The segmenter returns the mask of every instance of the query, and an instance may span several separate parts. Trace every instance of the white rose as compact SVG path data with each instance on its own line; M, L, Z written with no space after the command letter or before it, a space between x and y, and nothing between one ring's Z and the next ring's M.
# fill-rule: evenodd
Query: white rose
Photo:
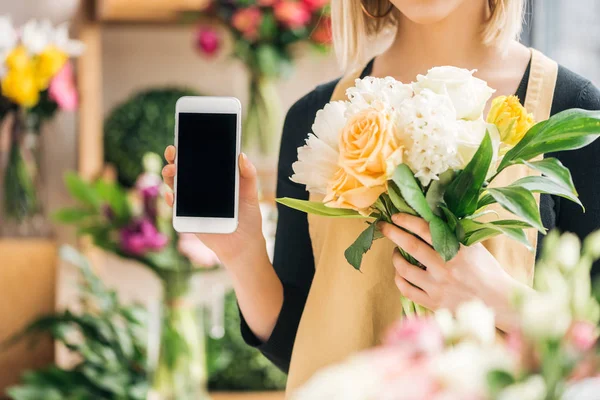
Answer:
M49 20L38 21L36 20L32 20L23 25L21 40L28 51L33 54L38 54L44 50L52 41L55 33L53 28Z
M418 93L427 88L439 94L448 94L452 100L459 119L475 120L482 117L483 111L487 102L495 91L489 87L486 82L473 76L475 70L471 71L451 66L434 67L428 71L427 75L417 75L417 81L413 85L414 92Z
M481 119L470 121L463 120L457 121L458 126L457 137L457 148L461 161L461 169L464 169L471 160L479 148L482 142L486 132L489 132L490 138L492 142L493 150L493 157L490 166L490 170L494 171L498 160L499 149L501 144L499 132L495 125L487 123Z
M525 297L521 310L522 327L525 334L534 339L554 339L563 337L570 326L572 318L570 313L568 297L561 293L554 293L548 292L542 293L536 292Z
M493 343L496 337L495 318L493 310L488 307L481 301L470 301L459 306L456 312L456 318L458 334L462 337L475 340L482 344L488 344Z
M540 375L535 375L530 377L524 382L513 384L502 390L498 396L498 400L544 400L546 397L546 385L544 380Z

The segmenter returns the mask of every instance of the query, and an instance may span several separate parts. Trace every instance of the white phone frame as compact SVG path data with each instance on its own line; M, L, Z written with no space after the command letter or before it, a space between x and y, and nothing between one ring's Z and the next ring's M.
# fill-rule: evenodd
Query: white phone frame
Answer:
M239 158L241 143L241 103L237 98L229 97L185 96L178 99L176 103L176 120L175 125L174 140L177 151L175 162L176 168L178 168L178 132L179 113L184 113L237 114L236 141L235 168L235 185L234 218L228 218L182 217L177 215L177 173L174 180L174 193L175 197L173 207L173 226L176 231L182 233L216 233L225 234L234 232L237 228L238 224L239 188Z

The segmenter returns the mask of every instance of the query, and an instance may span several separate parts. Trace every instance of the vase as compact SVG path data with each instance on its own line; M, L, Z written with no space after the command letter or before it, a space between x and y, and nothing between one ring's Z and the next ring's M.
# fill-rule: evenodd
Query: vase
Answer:
M164 292L161 307L160 341L158 353L158 359L154 367L151 389L148 398L154 400L200 400L209 399L207 388L207 370L206 353L202 314L199 307L192 301L190 287L191 274L186 272L174 272L162 273L162 277Z
M0 146L1 164L2 195L0 211L0 218L3 222L0 226L0 236L9 237L44 237L50 234L50 226L45 214L42 200L43 186L41 171L40 127L32 114L28 114L23 110L17 110L6 115L2 122Z
M280 100L277 91L275 81L273 78L266 77L258 73L252 73L250 78L249 89L249 100L246 115L244 122L242 140L244 151L264 157L272 156L277 150L279 139L281 113L282 115Z

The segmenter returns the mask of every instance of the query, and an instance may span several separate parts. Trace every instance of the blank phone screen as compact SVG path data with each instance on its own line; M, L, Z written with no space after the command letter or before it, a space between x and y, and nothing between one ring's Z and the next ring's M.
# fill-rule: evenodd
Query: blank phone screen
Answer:
M234 218L235 190L236 144L237 114L220 114L178 113L177 185L176 202L176 215L182 217L227 218Z

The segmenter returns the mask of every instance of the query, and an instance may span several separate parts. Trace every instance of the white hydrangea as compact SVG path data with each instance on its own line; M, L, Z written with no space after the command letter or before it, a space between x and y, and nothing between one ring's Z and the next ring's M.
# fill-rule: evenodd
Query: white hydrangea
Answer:
M504 389L498 394L498 400L545 400L547 391L545 382L542 376L538 375L533 375L525 381L511 385Z
M294 174L290 179L295 182L306 185L306 189L311 193L326 194L328 184L338 169L339 147L339 133L346 123L345 113L347 108L347 102L332 102L317 112L315 121L312 128L313 132L308 135L305 146L298 148L298 160L292 166Z
M440 174L450 169L458 169L461 165L457 146L458 130L456 111L448 95L438 94L425 88L418 94L402 102L398 109L398 118L399 130L403 135L402 139L407 145L405 156L405 162L425 187L433 180L437 180Z
M355 86L348 89L346 94L350 102L347 113L350 115L363 110L376 103L382 103L391 108L396 109L407 99L411 98L414 94L412 86L398 81L391 77L382 78L368 77L355 80Z

